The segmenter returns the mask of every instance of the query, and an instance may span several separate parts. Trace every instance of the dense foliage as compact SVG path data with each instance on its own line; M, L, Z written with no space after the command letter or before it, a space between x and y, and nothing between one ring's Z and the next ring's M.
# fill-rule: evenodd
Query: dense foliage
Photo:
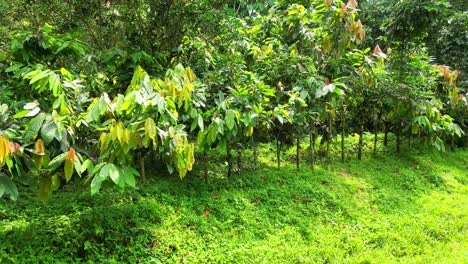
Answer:
M468 150L441 153L434 151L411 150L404 144L400 157L380 154L376 157L363 157L363 161L353 160L342 164L338 160L331 163L332 170L318 165L313 174L310 167L297 172L292 163L285 163L280 172L275 167L274 152L269 151L268 145L262 145L259 150L262 167L256 171L243 173L242 177L224 178L224 168L210 163L210 184L205 184L202 178L188 177L181 181L175 177L167 176L149 179L136 190L128 189L122 194L112 188L105 188L93 197L83 186L71 185L75 192L63 191L55 193L46 205L36 198L34 186L22 188L21 199L14 203L4 202L0 208L0 263L241 263L263 263L282 264L305 263L465 263L468 246L468 217L467 168ZM292 147L285 157L294 157L295 151ZM365 142L371 143L372 136L367 134Z
M0 147L0 196L18 197L17 182L36 181L43 199L68 182L82 180L91 186L91 193L96 194L106 180L111 180L122 189L136 186L136 176L145 180L145 161L149 159L182 178L194 167L196 156L202 159L207 177L207 153L215 148L226 153L228 176L242 169L242 155L246 149L253 149L253 160L257 167L257 142L276 142L277 166L281 166L282 146L295 143L297 168L305 150L300 146L304 138L309 139L308 155L312 168L318 157L329 157L331 141L341 137L341 155L344 162L346 153L345 137L356 133L360 140L353 146L361 160L364 134L368 131L374 135L374 154L377 150L379 132L384 134L383 146L387 146L389 133L396 135L396 151L400 150L402 138L408 139L410 145L420 143L443 151L448 142L452 147L466 145L467 101L456 80L466 74L466 56L461 56L466 46L465 35L456 35L458 25L466 27L466 15L455 1L400 1L394 8L384 1L366 1L361 4L355 0L293 1L161 1L151 0L129 1L25 1L16 0L0 4ZM454 67L435 64L431 57L436 55L436 62L449 63ZM439 34L433 35L436 24ZM239 161L234 169L234 157ZM448 45L450 52L443 51Z

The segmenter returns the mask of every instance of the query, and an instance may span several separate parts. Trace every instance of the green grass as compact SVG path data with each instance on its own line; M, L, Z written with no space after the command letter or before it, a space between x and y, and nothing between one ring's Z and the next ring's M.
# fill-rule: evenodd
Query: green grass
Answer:
M109 186L96 196L90 196L88 190L55 193L45 205L36 197L34 188L23 189L18 202L0 201L0 263L65 263L76 262L99 263L353 263L468 263L468 151L405 153L398 156L380 154L374 158L367 156L361 161L352 160L342 164L336 161L327 164L325 168L318 166L313 174L306 164L298 173L291 162L286 164L279 172L275 167L274 153L266 147L262 152L260 169L227 179L221 174L224 167L211 163L209 182L205 183L196 171L183 180L166 176L155 176L138 190L128 190L122 194ZM286 160L291 151L285 151ZM154 170L153 175L162 174Z

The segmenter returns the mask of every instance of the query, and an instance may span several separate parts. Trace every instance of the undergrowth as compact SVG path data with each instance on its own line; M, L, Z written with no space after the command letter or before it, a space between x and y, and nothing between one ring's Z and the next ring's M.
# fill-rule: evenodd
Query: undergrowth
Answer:
M425 150L418 153L386 154L381 148L376 156L366 155L361 162L349 157L343 165L335 155L330 162L323 161L312 171L305 156L301 169L297 171L292 162L284 162L281 169L277 170L274 152L268 144L261 148L259 169L254 171L247 166L244 172L229 179L225 177L225 167L213 162L209 164L208 183L201 177L203 169L198 168L188 177L183 180L167 176L156 170L149 172L148 182L138 184L138 189L121 193L110 186L93 196L77 183L68 190L57 192L45 204L36 197L37 189L25 187L16 203L5 200L0 201L0 263L242 263L468 263L468 181L467 168L468 151L460 150L441 153ZM284 157L288 160L294 156L294 150L285 150ZM245 152L244 161L250 160L249 152Z

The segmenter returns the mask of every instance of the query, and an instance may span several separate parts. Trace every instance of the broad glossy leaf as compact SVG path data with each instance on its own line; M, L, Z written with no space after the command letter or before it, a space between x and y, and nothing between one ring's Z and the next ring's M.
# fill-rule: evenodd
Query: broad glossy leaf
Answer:
M66 152L58 155L51 160L48 165L48 169L53 170L57 169L65 160L67 154Z
M52 72L49 76L49 84L54 96L55 97L59 96L62 90L60 79L60 78L57 74L53 73Z
M4 174L1 171L0 173L0 198L4 195L8 195L11 200L16 201L18 197L18 191L16 186L12 180Z
M57 128L54 122L50 119L47 119L43 124L41 128L41 137L44 141L46 145L50 144L53 140L55 137L57 133Z
M65 159L64 168L64 175L67 183L69 182L72 177L74 169L74 163L71 159L70 156L70 152L68 152Z
M125 167L127 168L123 169L123 173L125 184L131 186L131 187L135 187L135 176L139 176L140 175L137 170L136 170L132 167Z
M94 164L93 164L92 160L88 159L86 160L81 164L80 173L81 174L85 172L87 169L88 171L88 172L93 170L93 168Z
M153 143L156 139L157 133L156 125L153 119L151 118L147 118L145 122L145 132L146 136L147 136L153 140Z
M200 113L198 116L198 125L200 129L200 131L203 131L204 129L204 122L203 117Z
M45 118L45 114L44 113L40 113L40 114L33 118L29 123L29 125L25 133L24 139L28 141L33 139L36 138L39 131L43 123Z
M59 189L60 185L60 179L58 174L54 174L51 178L51 187L52 191L55 191Z
M235 123L235 119L233 110L228 110L227 114L226 112L225 121L226 125L229 130L232 130L234 127Z

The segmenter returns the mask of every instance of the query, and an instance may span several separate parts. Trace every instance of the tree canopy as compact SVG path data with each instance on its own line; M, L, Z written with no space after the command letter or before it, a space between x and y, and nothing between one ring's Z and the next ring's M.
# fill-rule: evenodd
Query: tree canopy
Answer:
M443 151L447 146L466 145L467 112L466 85L468 16L463 1L406 0L398 1L369 0L259 1L180 0L96 1L67 0L27 1L14 0L0 3L0 187L0 194L16 199L18 195L16 183L23 178L35 178L44 199L61 186L74 180L89 184L93 194L99 191L104 181L112 181L122 189L136 186L137 177L145 178L145 159L151 158L182 179L200 159L205 160L207 151L217 149L226 153L229 177L234 172L233 150L241 157L244 148L256 149L256 143L275 141L279 168L281 145L296 143L296 164L299 169L301 153L300 142L307 137L310 145L308 154L312 167L318 155L329 156L331 140L341 137L343 162L345 158L345 136L356 133L360 139L356 149L358 159L362 156L362 137L366 131L375 135L374 152L379 132L385 134L385 147L388 133L396 134L398 152L402 138Z

